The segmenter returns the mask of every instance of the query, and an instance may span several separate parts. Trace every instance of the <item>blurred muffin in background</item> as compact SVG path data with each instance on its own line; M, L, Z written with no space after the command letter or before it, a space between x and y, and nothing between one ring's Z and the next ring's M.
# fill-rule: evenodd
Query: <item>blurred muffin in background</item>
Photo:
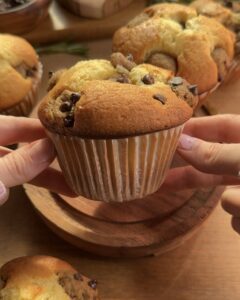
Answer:
M235 54L240 54L240 2L238 1L224 0L196 0L191 3L191 6L196 9L198 13L215 19L220 22L225 26L236 33L236 37Z
M19 116L28 116L37 100L37 91L41 80L42 72L42 66L34 49L27 41L19 37L7 34L0 34L0 114Z
M198 86L199 95L215 88L219 83L223 81L230 67L234 54L235 34L226 28L220 23L214 19L199 15L193 7L177 4L164 3L147 7L141 14L136 17L125 26L116 31L113 40L113 51L118 51L127 54L132 54L135 62L139 64L145 62L167 69L172 70L176 76L180 76L184 78L189 82Z
M98 300L97 284L96 280L91 280L82 275L66 262L53 257L43 256L31 256L27 257L23 257L12 260L1 267L0 272L0 299L3 300L72 300Z

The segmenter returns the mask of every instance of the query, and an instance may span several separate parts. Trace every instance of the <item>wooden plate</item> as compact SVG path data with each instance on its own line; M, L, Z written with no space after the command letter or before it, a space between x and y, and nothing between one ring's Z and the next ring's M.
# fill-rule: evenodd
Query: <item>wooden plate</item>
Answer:
M214 209L224 188L216 188L201 190L189 191L185 193L171 193L171 198L166 194L158 193L148 197L150 201L146 201L142 209L143 198L138 205L133 203L125 204L123 209L113 208L105 203L104 214L100 212L94 201L81 199L81 203L86 202L87 210L81 205L76 204L77 198L71 204L69 199L63 199L59 196L51 193L45 189L26 184L25 187L26 192L31 202L44 221L54 232L65 240L86 251L99 255L117 257L123 256L130 257L145 256L155 254L160 254L170 250L180 245L193 235ZM131 208L127 214L125 214L129 204ZM148 215L144 212L147 206ZM170 212L166 216L165 212ZM172 207L168 210L169 205Z

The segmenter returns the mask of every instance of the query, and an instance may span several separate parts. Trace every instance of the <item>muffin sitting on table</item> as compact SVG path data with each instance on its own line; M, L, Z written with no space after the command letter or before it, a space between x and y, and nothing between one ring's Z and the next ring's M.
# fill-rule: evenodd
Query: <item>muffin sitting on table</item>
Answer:
M50 81L50 91L41 104L39 110L39 117L56 147L60 164L64 172L67 181L76 194L92 199L110 202L121 202L141 198L158 190L163 181L167 170L171 162L184 123L192 116L193 110L197 103L197 89L195 85L191 85L181 78L172 76L172 72L148 64L136 65L132 60L132 56L124 57L121 53L112 54L112 61L102 60L81 61L68 70L57 72Z
M96 280L91 280L77 272L73 267L66 262L53 257L43 256L30 256L15 259L7 263L0 268L0 300L79 300L98 300L97 284Z
M240 2L238 1L224 0L219 1L215 0L195 0L191 5L192 7L196 9L198 13L215 19L222 23L225 26L236 33L237 42L236 43L235 50L236 54L240 54Z
M7 34L0 34L0 114L19 116L28 116L32 109L37 99L37 90L41 79L42 71L42 67L39 61L39 59L33 47L25 40L19 37Z
M230 67L234 54L235 34L226 28L220 23L214 19L203 16L199 16L194 8L178 4L169 4L164 3L151 6L145 9L142 13L116 32L113 39L113 51L119 51L125 54L132 53L134 60L138 63L149 63L167 69L172 70L176 76L180 76L186 79L190 83L198 85L199 94L207 93L216 87L225 77Z

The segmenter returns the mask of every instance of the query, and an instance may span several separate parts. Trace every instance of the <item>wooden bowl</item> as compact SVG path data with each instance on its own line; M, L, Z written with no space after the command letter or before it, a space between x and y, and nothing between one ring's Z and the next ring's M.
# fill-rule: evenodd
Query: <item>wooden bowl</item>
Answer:
M59 3L68 10L74 14L83 17L98 19L104 18L111 15L124 8L131 4L134 0L110 0L102 1L102 7L97 9L96 7L97 5L93 3L91 3L90 4L91 0L89 0L89 3L87 1L71 0L58 0Z
M25 33L30 31L41 22L43 18L47 15L49 6L52 0L32 0L30 2L12 9L8 10L4 12L0 12L0 32L19 34Z

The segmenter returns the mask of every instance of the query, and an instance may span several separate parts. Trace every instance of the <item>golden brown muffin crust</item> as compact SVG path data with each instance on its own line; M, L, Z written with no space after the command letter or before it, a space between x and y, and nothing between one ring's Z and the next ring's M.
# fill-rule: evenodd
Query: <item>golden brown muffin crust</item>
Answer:
M223 24L232 29L234 29L235 25L240 25L240 5L239 1L232 1L226 0L228 1L210 0L196 0L191 3L191 7L195 8L199 14L214 18Z
M166 66L166 60L168 56L171 60L170 64L168 63L170 69L174 71L176 75L187 79L190 83L198 85L199 94L208 90L215 86L220 78L218 71L219 67L212 54L216 48L221 48L225 51L227 59L231 62L233 58L234 52L235 35L216 20L208 18L204 16L197 16L196 9L177 4L158 4L145 9L143 13L146 17L138 16L126 26L119 29L115 34L113 40L113 51L119 51L125 54L131 53L136 63L151 62L157 61L152 56L160 53L165 56L162 63L156 64L163 67ZM225 73L229 66L225 65Z
M5 264L0 270L0 299L3 300L7 299L12 300L40 300L44 299L59 300L69 300L73 299L80 300L85 300L84 295L85 293L86 299L93 300L99 299L97 295L96 286L96 281L91 280L80 274L70 265L64 261L52 257L42 256L32 256L27 257L23 257L15 259Z
M115 68L107 61L105 61L108 71L108 76L97 66L95 68L101 70L99 74L99 81L95 72L92 80L83 81L78 72L84 72L81 63L73 67L75 71L70 70L63 73L56 85L48 94L42 102L39 109L39 117L43 124L52 132L67 135L79 136L85 138L118 138L148 133L170 128L180 125L187 121L192 116L192 109L185 101L194 107L196 104L195 90L190 92L190 85L180 78L180 84L172 83L172 72L149 65L145 64L134 67L129 71L122 67L118 66ZM98 65L98 59L93 61L83 62L87 73L92 65ZM124 72L126 82L117 81L124 75L118 72ZM178 96L178 86L182 86L183 92ZM72 78L79 78L73 82L69 80L68 71ZM100 64L105 64L101 60ZM63 82L63 78L68 79ZM105 77L104 81L101 77Z
M19 37L7 34L0 34L0 101L0 111L8 108L20 102L30 91L32 87L33 81L33 76L34 72L37 72L38 64L39 63L37 54L33 48L28 42L23 39Z
M240 53L240 2L238 1L224 0L220 1L216 0L196 0L191 3L191 6L196 9L198 13L215 19L220 22L225 26L236 33L235 55L239 55Z

